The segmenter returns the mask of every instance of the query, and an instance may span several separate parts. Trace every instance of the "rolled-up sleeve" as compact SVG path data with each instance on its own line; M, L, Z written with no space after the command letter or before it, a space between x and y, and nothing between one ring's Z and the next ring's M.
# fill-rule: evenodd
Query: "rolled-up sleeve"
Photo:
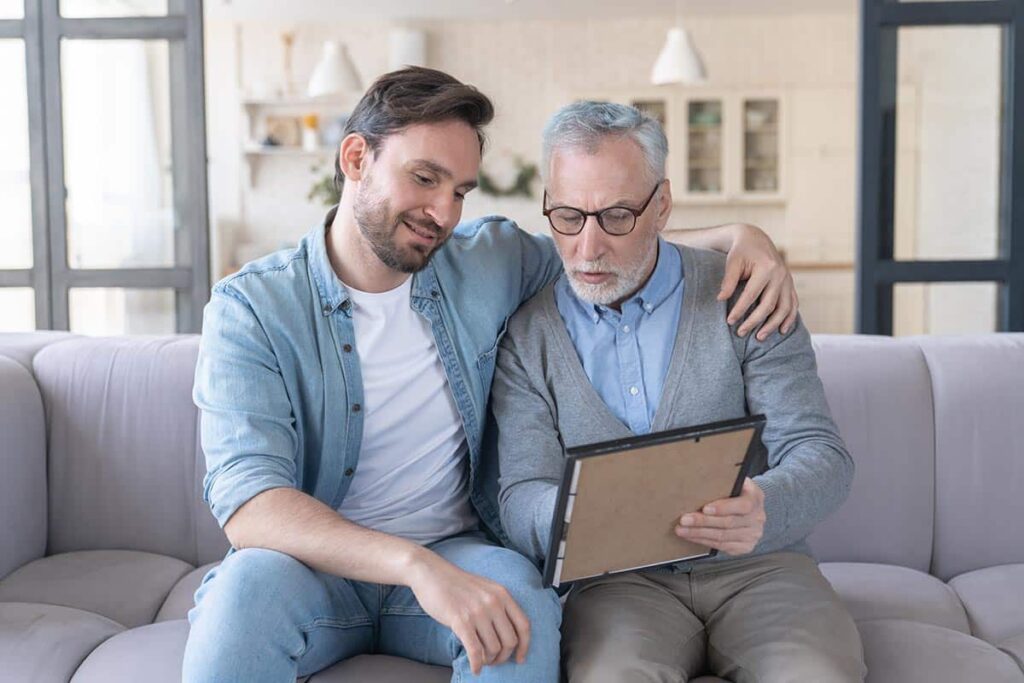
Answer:
M204 497L222 528L239 507L259 493L273 488L296 487L296 463L297 441L292 410L282 375L267 335L252 309L238 293L223 284L215 289L205 311L192 399L201 411L201 439L207 470L204 480Z

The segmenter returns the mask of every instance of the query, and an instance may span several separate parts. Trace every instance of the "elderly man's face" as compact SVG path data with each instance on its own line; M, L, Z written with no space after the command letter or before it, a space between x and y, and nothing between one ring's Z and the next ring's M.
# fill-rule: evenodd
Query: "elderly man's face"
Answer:
M671 194L668 181L663 180L642 215L638 217L633 231L625 235L610 235L601 228L595 216L588 216L581 232L575 235L552 233L572 288L581 299L593 303L616 307L642 287L652 272L656 262L658 233L664 228L671 210ZM547 208L572 207L589 213L619 205L639 210L655 188L656 183L646 165L641 148L631 139L619 136L605 139L596 150L557 147L551 156L547 187Z

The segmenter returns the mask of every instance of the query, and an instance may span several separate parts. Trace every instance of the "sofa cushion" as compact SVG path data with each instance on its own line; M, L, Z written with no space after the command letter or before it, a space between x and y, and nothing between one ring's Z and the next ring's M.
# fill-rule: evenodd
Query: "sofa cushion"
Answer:
M121 626L102 616L79 610L60 606L11 602L0 605L0 679L7 681L37 681L49 683L62 683L68 681L79 665L92 650L107 639L123 630Z
M0 602L34 602L75 608L100 614L128 628L151 623L173 586L194 568L175 558L133 551L82 551L41 558L22 567L0 582Z
M150 683L180 683L182 660L189 629L187 620L172 620L128 630L111 638L95 649L82 664L71 683L108 683L112 681L146 681ZM305 679L311 683L341 682L348 683L445 683L451 680L451 670L446 667L429 666L405 659L379 655L363 655L337 664Z
M973 634L997 645L1012 637L1024 635L1024 564L1013 564L977 570L956 577L949 584L956 591L966 610Z
M885 619L858 622L864 649L868 672L867 683L959 683L969 681L984 681L988 683L1024 683L1024 674L1010 656L984 641L963 633L929 624L910 621Z
M108 683L114 681L146 681L150 683L181 683L183 652L189 629L188 621L175 620L131 629L114 636L97 647L83 662L72 679L72 683Z
M181 578L171 590L156 616L154 622L159 622L180 619L186 619L188 611L194 606L194 595L206 574L220 562L213 562L193 570Z
M1006 523L1024 518L1024 434L1020 429L1024 406L1024 334L993 334L976 336L915 338L926 358L931 375L934 398L936 444L936 495L939 502L935 515L935 546L931 573L944 580L977 569L1005 564L1024 563L1024 524Z
M855 463L856 473L848 499L836 513L819 524L808 540L816 556L823 561L844 561L895 564L928 572L931 560L934 513L934 430L930 379L923 355L915 345L886 337L817 335L813 339L819 371L833 417Z
M1024 634L1021 634L1005 641L999 645L1000 649L1012 657L1020 668L1024 671Z
M964 608L953 589L934 577L916 570L890 565L855 563L821 563L820 569L842 599L855 620L899 619L926 623L970 634L969 623Z
M43 556L46 546L47 507L46 502L46 430L42 399L34 379L26 368L10 358L0 355L0 433L3 437L3 444L0 448L0 549L0 579L25 563Z
M35 356L34 371L46 407L49 443L49 553L115 548L137 550L175 557L194 566L223 558L229 543L201 498L205 463L199 443L199 414L190 397L198 348L198 336L75 338L45 348Z

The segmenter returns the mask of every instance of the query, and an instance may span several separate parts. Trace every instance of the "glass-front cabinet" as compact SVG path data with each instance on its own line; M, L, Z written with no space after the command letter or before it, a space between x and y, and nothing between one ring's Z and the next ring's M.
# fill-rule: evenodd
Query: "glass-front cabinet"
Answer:
M723 120L721 100L690 100L687 105L686 192L694 194L719 195L723 192ZM670 139L670 147L676 142Z
M684 167L678 171L685 182L681 185L674 182L676 199L682 203L747 203L784 201L784 137L782 97L777 94L715 91L684 95L686 116L684 133L669 131L670 147L683 143L686 147Z
M777 193L780 187L779 140L779 103L777 99L744 99L742 113L743 139L743 193Z

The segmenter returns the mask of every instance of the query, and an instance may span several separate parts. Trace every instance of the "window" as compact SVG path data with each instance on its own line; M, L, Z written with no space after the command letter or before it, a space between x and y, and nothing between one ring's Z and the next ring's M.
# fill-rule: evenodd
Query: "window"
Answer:
M0 235L0 315L7 329L71 329L88 333L198 332L210 282L207 216L201 0L24 0L14 11L0 0L0 89L9 94L0 103L0 204L6 229ZM26 305L33 306L33 316L25 317Z

